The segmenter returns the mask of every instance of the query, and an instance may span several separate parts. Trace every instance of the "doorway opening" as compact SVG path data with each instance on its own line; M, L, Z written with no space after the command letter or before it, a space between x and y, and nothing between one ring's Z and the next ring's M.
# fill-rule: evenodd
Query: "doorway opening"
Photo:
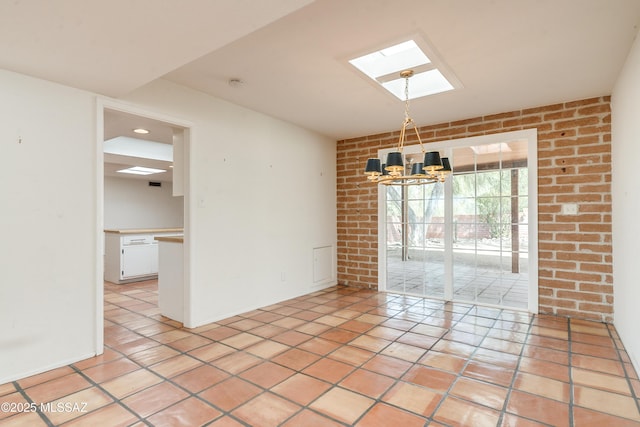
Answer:
M156 230L182 231L184 238L184 253L182 262L184 266L183 290L184 314L188 319L190 301L189 236L189 153L191 124L183 121L109 100L99 99L97 113L97 219L96 302L96 354L102 354L104 342L104 281L107 275L105 267L107 263L105 237L105 230L148 231L152 241L130 248L138 250L131 254L136 255L144 249L145 257L131 257L131 262L136 261L135 265L124 272L122 278L110 273L110 282L116 277L115 283L147 279L158 272L157 242L151 237ZM133 129L145 129L147 133L138 133ZM151 174L127 173L133 168L134 173L141 171ZM122 273L118 267L116 275Z

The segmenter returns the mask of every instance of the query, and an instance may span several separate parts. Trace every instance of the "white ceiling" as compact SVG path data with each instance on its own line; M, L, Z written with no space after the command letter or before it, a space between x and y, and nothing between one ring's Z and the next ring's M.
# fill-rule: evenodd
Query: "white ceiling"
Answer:
M32 0L0 0L0 67L118 98L157 78L164 78L339 139L399 129L403 116L402 103L358 73L346 60L418 34L426 40L460 81L462 89L412 101L411 114L419 126L609 94L637 32L640 15L640 0L219 0L136 0ZM239 78L245 83L235 88L228 84L230 78Z

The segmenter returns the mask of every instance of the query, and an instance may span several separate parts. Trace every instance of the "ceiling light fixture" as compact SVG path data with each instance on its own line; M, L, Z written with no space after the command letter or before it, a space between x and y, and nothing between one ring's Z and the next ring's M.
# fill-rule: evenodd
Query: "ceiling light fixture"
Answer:
M135 128L137 129L133 129L133 133L134 132L138 134L148 134L151 132L147 129L141 128Z
M437 182L444 182L447 176L452 172L449 159L445 157L441 158L439 152L435 151L426 152L415 123L409 114L409 78L414 74L413 70L404 70L399 75L405 79L405 117L401 129L396 151L388 152L386 164L381 164L380 158L371 158L367 160L365 171L368 181L389 185L412 185L431 184ZM422 163L413 163L410 168L410 173L406 174L403 151L406 129L410 125L414 128L424 159Z

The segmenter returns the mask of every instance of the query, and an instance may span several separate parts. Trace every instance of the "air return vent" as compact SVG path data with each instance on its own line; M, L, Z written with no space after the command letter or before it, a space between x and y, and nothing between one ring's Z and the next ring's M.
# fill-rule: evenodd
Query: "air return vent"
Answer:
M149 186L152 187L161 187L162 183L160 182L153 181L149 181Z

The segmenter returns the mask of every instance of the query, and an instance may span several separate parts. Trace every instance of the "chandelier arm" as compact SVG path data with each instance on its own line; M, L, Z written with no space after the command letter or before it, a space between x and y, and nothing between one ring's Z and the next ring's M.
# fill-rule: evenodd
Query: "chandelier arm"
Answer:
M397 151L402 151L404 146L406 131L406 129L408 122L405 118L405 120L403 123L400 131L400 135L398 140Z
M396 177L387 177L389 178L379 177L376 182L386 185L394 185L409 186L416 185L433 184L440 181L437 177L427 176L418 178L410 176L400 176Z
M411 118L411 122L419 143L422 152L424 155L426 151L421 138L417 127L414 121Z

